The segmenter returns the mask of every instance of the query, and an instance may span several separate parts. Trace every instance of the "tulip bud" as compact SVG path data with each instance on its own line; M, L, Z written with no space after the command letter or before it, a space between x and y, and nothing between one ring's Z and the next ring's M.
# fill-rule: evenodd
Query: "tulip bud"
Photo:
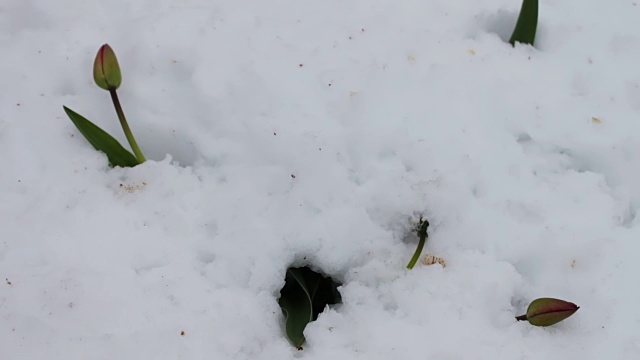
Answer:
M104 44L100 48L96 56L94 64L94 80L99 87L105 90L115 90L120 86L122 78L118 62L114 52L108 44Z
M522 315L515 318L519 321L524 320L528 320L530 324L536 326L549 326L557 323L567 318L576 312L580 308L576 304L558 299L550 298L540 298L531 302L527 310L526 315Z

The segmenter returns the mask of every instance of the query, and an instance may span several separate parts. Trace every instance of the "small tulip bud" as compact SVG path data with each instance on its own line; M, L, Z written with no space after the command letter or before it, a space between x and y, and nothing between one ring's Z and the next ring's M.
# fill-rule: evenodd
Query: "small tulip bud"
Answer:
M94 80L99 87L105 90L115 90L120 86L122 78L118 62L114 52L108 44L104 44L100 48L96 56L94 64Z
M576 312L580 308L576 304L558 299L550 298L540 298L531 302L527 310L527 314L516 317L517 321L526 320L532 325L537 326L549 326L557 323L567 318Z

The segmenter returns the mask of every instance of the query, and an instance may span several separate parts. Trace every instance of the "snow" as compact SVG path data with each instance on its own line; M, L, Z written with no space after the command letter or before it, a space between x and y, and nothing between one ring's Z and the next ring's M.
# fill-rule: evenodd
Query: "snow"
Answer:
M0 0L0 70L4 85L0 91L0 230L0 359L122 359L637 359L640 355L639 263L640 149L640 30L636 25L640 8L633 0L608 2L541 0L537 47L507 45L521 2L513 0L445 1L212 1L194 0L98 1ZM64 104L95 122L126 144L107 93L92 83L92 62L98 47L106 42L114 48L124 74L119 96L140 146L151 161L130 169L108 168L106 156L93 150L61 111ZM277 299L288 266L307 265L341 280L342 304L326 311L305 330L307 342L300 352L287 343ZM557 297L582 306L571 318L545 329L514 320L537 297ZM408 234L421 213L431 221L425 252L444 258L447 264L404 269L418 242Z

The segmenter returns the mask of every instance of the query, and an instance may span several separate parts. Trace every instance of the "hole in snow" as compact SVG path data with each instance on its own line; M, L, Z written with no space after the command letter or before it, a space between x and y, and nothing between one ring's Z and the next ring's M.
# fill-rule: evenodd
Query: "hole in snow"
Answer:
M287 269L285 280L285 284L281 290L278 302L285 318L285 333L291 343L300 350L302 350L302 346L305 341L304 331L308 323L316 320L321 312L322 312L330 305L334 305L342 302L341 295L337 288L342 284L336 282L330 277L317 272L306 266L302 267L291 267Z
M488 32L497 34L500 39L507 43L508 43L515 28L519 13L519 9L516 11L511 11L501 10L497 13L481 17L481 25L483 29Z
M178 129L173 130L169 129L163 129L151 128L144 132L139 132L145 136L139 139L141 149L146 157L153 160L160 161L164 159L167 155L171 156L172 161L183 167L190 166L194 164L198 156L198 152L192 141Z

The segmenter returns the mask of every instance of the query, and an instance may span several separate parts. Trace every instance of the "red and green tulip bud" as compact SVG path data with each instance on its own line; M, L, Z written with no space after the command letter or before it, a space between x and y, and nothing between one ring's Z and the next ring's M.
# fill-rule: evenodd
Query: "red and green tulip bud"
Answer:
M93 145L95 149L104 152L107 156L111 165L125 167L131 167L142 163L146 160L137 143L128 124L123 110L118 97L116 89L121 85L122 78L118 62L114 52L108 44L105 44L100 47L95 59L93 73L96 84L103 89L109 91L113 103L118 117L126 137L132 149L134 154L132 154L121 145L116 139L96 125L81 115L66 107L63 108L71 120L85 138Z
M120 86L122 79L120 68L116 56L114 52L108 44L104 44L100 48L96 56L94 63L94 80L99 87L105 90L115 90Z
M557 323L567 318L575 313L580 308L576 304L558 299L550 298L540 298L531 302L525 315L518 316L515 318L519 321L528 321L531 325L538 326L549 326Z

